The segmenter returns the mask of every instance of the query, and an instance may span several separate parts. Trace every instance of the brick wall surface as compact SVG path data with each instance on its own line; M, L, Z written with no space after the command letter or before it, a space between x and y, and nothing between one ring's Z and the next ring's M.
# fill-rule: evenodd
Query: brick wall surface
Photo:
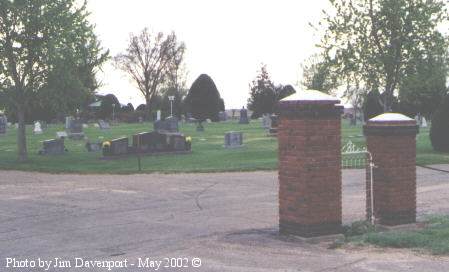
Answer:
M280 109L280 121L278 129L279 153L279 224L280 232L284 234L292 234L307 237L338 233L341 232L342 204L341 159L341 125L340 116L342 109L334 104L292 104Z
M401 122L388 122L390 121L372 123L368 121L364 128L368 151L372 154L375 167L373 171L374 185L374 212L377 222L384 225L398 225L416 222L416 135L418 131L415 121ZM370 180L367 178L367 210L371 210L371 203Z

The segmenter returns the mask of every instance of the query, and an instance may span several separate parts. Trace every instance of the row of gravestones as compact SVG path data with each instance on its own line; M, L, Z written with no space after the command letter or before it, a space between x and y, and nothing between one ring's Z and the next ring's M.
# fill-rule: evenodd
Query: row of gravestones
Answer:
M103 144L103 156L106 157L123 156L135 154L166 153L164 152L186 152L190 151L191 147L190 143L182 133L177 133L153 131L154 132L144 132L136 134L132 136L132 144L130 147L128 137L123 137L109 141L107 145Z
M64 145L65 138L76 140L81 140L85 138L84 130L85 124L78 118L66 117L65 124L65 131L60 131L56 132L56 139L47 140L43 142L43 149L39 151L39 154L44 155L57 155L64 154L67 150ZM87 151L91 152L100 151L101 149L101 143L93 143L87 142L86 147ZM110 127L109 123L99 119L98 123L98 127L103 130L109 129ZM36 122L35 125L35 132L41 128L40 123Z
M128 139L123 138L112 140L110 149L106 151L106 155L120 155L132 153L136 151L137 143L141 143L140 152L182 151L186 150L186 143L185 138L182 134L178 133L178 119L175 117L171 117L154 122L154 128L155 132L146 132L134 135L132 148L128 147ZM43 154L60 154L65 152L63 141L66 135L58 132L58 139L54 139L45 141ZM66 118L66 126L69 132L69 138L79 139L84 138L83 127L80 119ZM225 148L237 148L243 146L243 133L232 131L225 134ZM276 135L277 131L277 115L264 115L262 119L262 124L264 128L268 129L270 135ZM101 150L101 143L93 143L87 142L86 147L89 152ZM249 123L246 109L241 109L240 122L241 124ZM110 129L109 124L100 119L98 124L101 129ZM166 145L163 143L170 143L171 141L173 144Z

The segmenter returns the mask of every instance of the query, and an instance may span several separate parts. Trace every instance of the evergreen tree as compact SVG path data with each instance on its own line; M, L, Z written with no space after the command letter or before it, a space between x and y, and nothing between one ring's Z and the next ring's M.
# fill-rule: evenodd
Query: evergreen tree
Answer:
M430 137L432 145L435 151L449 152L449 94L445 96L443 101L438 108L434 114L432 119L430 133Z
M185 104L189 113L191 113L193 117L201 121L208 119L210 119L215 122L219 120L218 114L222 106L220 94L216 86L211 77L206 74L202 74L194 81L185 100Z

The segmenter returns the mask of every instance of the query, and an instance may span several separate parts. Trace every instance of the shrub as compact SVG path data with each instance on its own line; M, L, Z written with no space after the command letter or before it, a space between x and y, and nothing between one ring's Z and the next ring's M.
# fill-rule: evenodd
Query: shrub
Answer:
M218 121L218 115L219 111L223 108L222 101L220 95L216 86L212 79L207 74L202 74L193 83L185 100L188 112L192 113L193 117L201 121L203 121L210 118L213 122Z
M448 94L435 112L432 118L430 133L430 139L433 147L435 151L449 152L449 94Z

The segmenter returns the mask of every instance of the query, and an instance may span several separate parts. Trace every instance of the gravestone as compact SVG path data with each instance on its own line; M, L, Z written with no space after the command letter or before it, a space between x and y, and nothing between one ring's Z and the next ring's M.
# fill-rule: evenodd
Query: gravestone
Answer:
M240 111L240 117L239 124L249 124L248 115L248 113L246 109L244 108L243 107Z
M181 151L185 151L186 149L186 140L184 135L180 133L165 133L165 135L167 143L167 151L176 151L174 152Z
M157 112L157 116L156 120L159 121L161 120L161 112L159 109Z
M102 150L102 143L95 143L87 142L86 145L85 145L88 152L98 152Z
M41 127L41 123L38 121L36 122L35 122L33 131L35 135L36 134L42 134L43 132Z
M227 121L228 117L227 119L227 113L224 111L220 111L219 114L219 121L222 122Z
M277 134L278 125L279 119L277 115L274 114L270 116L271 122L271 126L269 130L269 134L273 136L276 136Z
M232 132L226 132L225 136L224 141L225 139L225 143L224 147L227 148L238 148L243 146L243 133L241 132L230 131Z
M83 128L89 128L89 125L85 123L83 124Z
M162 132L178 132L178 121L177 117L171 116L173 117L169 117L162 121L163 120L161 120L154 122L153 126L155 131Z
M39 151L39 154L42 155L61 155L65 153L64 139L51 139L43 142L43 149Z
M68 136L66 131L59 131L57 132L56 133L56 138L58 139L67 138Z
M133 142L132 146L135 151L145 153L150 152L154 152L163 151L167 149L167 143L166 139L164 135L156 131L152 132L144 132L133 135Z
M133 135L133 142L132 146L135 151L143 153L154 152L187 151L186 142L186 138L182 133L170 132L159 132L155 131L153 132L144 132Z
M118 138L110 141L110 146L106 148L103 148L103 155L106 156L111 156L124 155L128 154L128 140L127 136L122 138Z
M100 119L99 121L98 119L98 125L101 130L105 130L110 129L110 125L109 123L105 121Z
M425 117L422 117L421 127L423 128L427 128L428 126L427 121Z
M65 118L65 129L68 130L70 129L72 120L73 120L73 117L69 116L68 116L66 117Z
M68 134L70 139L79 140L84 139L83 126L83 125L80 119L74 119L70 121L69 133Z
M139 116L138 118L138 122L141 123L143 123L143 117Z
M6 116L2 115L0 115L0 135L2 134L6 134L7 126L7 121Z
M262 117L262 127L267 130L271 128L271 119L269 114L264 114Z

